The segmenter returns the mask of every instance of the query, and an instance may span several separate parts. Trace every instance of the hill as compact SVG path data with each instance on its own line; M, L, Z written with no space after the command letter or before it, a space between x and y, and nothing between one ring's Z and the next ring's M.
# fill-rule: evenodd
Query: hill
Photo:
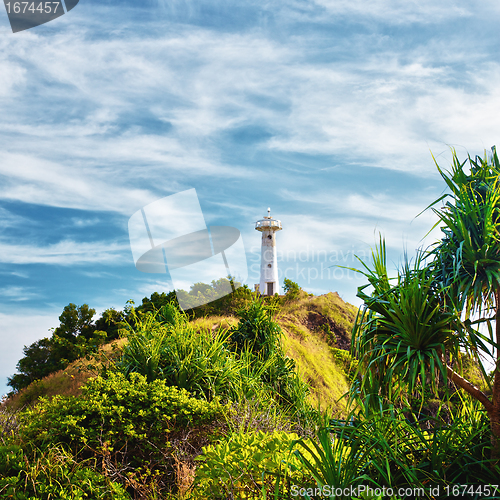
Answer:
M354 321L357 309L353 306L344 302L337 293L330 293L319 296L312 296L302 293L300 297L285 304L276 318L284 333L283 340L286 354L296 361L299 373L309 386L311 390L311 398L316 406L320 404L322 408L329 407L339 407L337 402L348 389L348 372L351 367L348 352L350 348L351 328Z
M275 318L283 333L282 341L286 355L295 360L298 373L311 389L309 398L316 408L319 404L322 408L343 409L343 404L338 401L348 389L348 373L352 363L348 351L350 347L350 332L356 313L355 307L343 301L336 292L314 297L302 291L291 300L285 296L280 297L280 306ZM7 400L5 405L13 410L33 403L41 396L68 395L78 395L81 387L91 378L96 376L102 364L118 358L127 340L119 339L103 346L98 356L88 359L78 359L65 368L34 382ZM206 317L192 319L192 323L199 328L208 327L214 330L225 329L237 324L237 318L232 314L208 314Z

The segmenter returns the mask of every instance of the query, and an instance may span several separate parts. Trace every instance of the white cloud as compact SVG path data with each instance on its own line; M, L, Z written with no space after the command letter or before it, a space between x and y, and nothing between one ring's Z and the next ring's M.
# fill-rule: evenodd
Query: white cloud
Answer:
M0 72L0 99L4 99L9 96L10 96L17 86L22 86L25 81L26 74L26 70L13 63L9 61L1 60L0 64L2 68L2 72Z
M95 218L82 218L73 217L71 220L72 224L76 227L82 228L87 227L91 227L99 223L101 219Z
M22 301L29 300L40 297L41 293L30 291L33 289L29 287L13 286L9 286L0 288L0 296L3 296L11 300L16 301Z
M301 67L296 76L296 86L290 93L293 103L286 134L276 136L269 141L269 147L283 151L345 155L351 160L363 161L372 166L405 171L424 176L434 171L435 167L430 159L429 150L442 150L444 143L464 143L471 149L495 143L500 118L495 111L500 103L500 93L494 82L500 77L500 68L496 63L484 68L485 75L469 75L469 89L457 88L445 79L446 65L438 69L432 67L432 60L400 64L392 53L386 53L385 58L378 54L371 56L372 60L358 66L356 70L342 65L322 66L321 68Z
M314 0L315 4L323 7L330 15L356 16L359 20L374 19L391 24L421 23L432 24L459 17L471 17L474 13L474 6L468 1L444 0L438 3L431 0L410 1L406 0L375 0L371 1L363 0ZM488 2L490 6L495 7L494 2Z
M72 208L80 208L90 210L113 210L128 214L133 206L141 207L153 196L146 190L116 185L109 179L100 179L98 171L93 175L88 175L76 168L38 157L19 153L10 153L3 151L0 155L0 172L4 177L4 184L0 196L4 198L23 202Z
M25 37L0 37L3 48L18 57L0 59L0 73L18 78L3 106L8 120L0 118L1 143L0 172L6 179L1 196L12 200L91 210L109 210L129 215L158 196L154 192L175 192L206 179L207 184L218 179L253 179L257 169L239 166L237 155L228 165L218 143L221 134L252 123L269 130L273 137L255 147L259 151L336 155L370 166L405 171L423 176L436 174L428 150L442 150L444 142L464 144L472 150L493 144L500 121L497 111L500 95L495 83L500 75L499 63L491 62L477 74L465 74L466 87L456 85L462 74L453 65L458 60L482 57L480 52L468 53L465 41L424 39L409 50L392 42L384 33L354 34L348 38L332 37L333 61L316 56L317 34L294 36L281 43L263 30L229 33L189 26L169 25L163 32L135 33L94 40L84 31L61 32L47 38L34 32ZM422 5L412 2L324 2L318 3L329 11L392 17L426 16L434 22L446 11L451 15L468 15L468 4ZM155 133L141 131L140 119L145 110L159 123L172 123L172 131ZM57 109L74 111L57 117ZM37 85L37 96L29 97Z
M14 214L8 210L0 206L0 231L4 229L4 228L26 224L28 221L27 219L21 216Z
M155 280L153 279L144 282L140 284L137 288L137 292L148 297L155 292L161 293L163 292L167 293L173 289L172 281L167 281L160 279ZM186 290L189 290L190 284L186 282L187 283L180 283L186 285ZM130 293L129 291L126 293Z
M141 25L110 6L81 6L51 29L30 30L14 37L6 28L0 34L0 197L9 201L117 213L127 217L154 200L191 187L202 187L218 213L225 207L228 217L253 222L255 209L272 190L278 205L292 192L297 205L292 210L281 210L285 228L278 236L279 249L301 251L314 246L314 251L359 252L372 245L381 229L393 253L399 255L405 239L410 253L431 225L431 215L412 220L426 206L424 193L408 190L409 202L395 189L365 197L355 186L328 194L325 183L335 184L337 173L358 165L389 170L412 173L432 182L438 177L428 149L441 159L447 143L464 146L474 155L498 141L500 93L497 84L500 74L495 37L474 28L490 29L482 20L498 15L498 2L357 0L267 1L246 6L258 20L238 27L232 24L233 1L211 2L215 18L226 22L210 28L202 12L207 3L177 0L168 3L169 14L157 23ZM0 242L0 262L20 264L133 263L129 245L66 241L42 247L18 244L12 240ZM314 171L309 158L330 157L335 166L316 181L302 185L303 174ZM253 146L232 140L232 133L252 126L267 133ZM1 210L0 227L22 227L26 220ZM168 283L151 280L142 291L149 294ZM93 219L87 215L75 219L82 228ZM245 232L246 241L260 241L249 230ZM358 182L368 187L369 174ZM176 23L174 17L183 15L186 22ZM114 293L130 293L115 286ZM308 212L314 202L314 218ZM105 213L98 216L106 224Z
M312 213L315 217L318 207L313 205L321 205L324 210L334 211L338 215L342 214L349 217L362 216L367 219L387 219L397 222L403 221L408 223L415 219L422 210L432 202L427 196L423 196L419 193L411 200L405 199L399 194L387 194L376 191L370 196L354 192L344 193L334 188L328 191L323 191L319 187L316 192L303 192L286 189L280 190L280 194L283 199L290 199L296 202L303 202L313 204ZM432 226L436 219L429 210L418 217L420 221L424 220L428 223L433 220Z
M125 244L100 242L77 242L69 240L64 240L57 243L41 247L42 246L12 244L0 241L0 262L4 263L19 264L54 264L70 266L76 264L90 264L123 265L132 262L132 258L129 245Z

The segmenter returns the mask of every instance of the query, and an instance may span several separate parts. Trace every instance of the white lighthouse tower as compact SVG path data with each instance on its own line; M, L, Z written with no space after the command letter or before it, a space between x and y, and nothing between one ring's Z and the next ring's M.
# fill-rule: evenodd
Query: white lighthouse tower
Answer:
M256 222L255 230L262 232L261 265L259 292L263 295L273 295L279 292L278 270L277 263L276 240L276 232L282 230L281 221L273 219L270 214L270 208L268 208L268 215Z

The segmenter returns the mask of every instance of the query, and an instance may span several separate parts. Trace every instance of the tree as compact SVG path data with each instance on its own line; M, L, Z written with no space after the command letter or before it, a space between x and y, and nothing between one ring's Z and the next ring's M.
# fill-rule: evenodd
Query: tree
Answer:
M389 398L406 390L413 391L420 386L422 393L428 379L435 386L440 374L445 381L449 379L483 405L490 419L492 442L492 456L497 459L500 452L500 329L500 164L494 148L492 157L470 159L460 162L454 150L452 171L447 174L436 164L451 193L436 200L431 207L444 199L449 198L441 209L432 208L439 218L443 237L427 254L420 252L411 266L407 258L394 283L388 277L383 239L373 255L373 268L365 267L363 271L370 284L359 288L358 295L365 303L356 321L353 342L355 352L368 372L361 384L366 396L374 400L381 396ZM489 383L480 354L496 350L496 363L490 397L452 368L452 360L457 358L460 350L464 350L475 359ZM481 324L487 324L489 335L482 334L478 329ZM364 289L371 284L374 289L369 296Z
M24 357L16 364L19 372L8 379L8 385L18 392L31 383L67 366L73 361L97 350L107 337L106 330L110 331L112 335L116 334L123 315L115 310L108 309L95 325L92 321L96 311L85 304L78 306L71 303L64 307L63 311L59 317L60 325L53 332L51 338L44 338L24 347Z
M14 389L14 391L18 391L36 380L42 378L59 369L59 364L53 355L53 342L48 338L43 338L33 343L29 346L25 346L23 350L24 356L17 364L17 368L20 373L15 374L8 378L8 385Z
M109 308L104 311L99 319L95 323L95 331L101 331L107 333L106 338L108 341L113 340L119 338L119 334L120 330L123 326L126 318L124 313L113 308Z
M142 300L142 305L136 308L136 312L146 312L150 311L151 312L159 310L164 306L170 303L177 303L177 299L175 291L172 291L167 294L163 291L160 295L157 291L153 293L150 298L144 297Z
M490 418L493 448L497 458L500 454L500 193L500 163L494 146L491 159L477 157L474 161L469 156L462 164L453 150L453 164L451 172L447 174L437 167L452 194L447 195L450 199L441 210L433 209L439 218L444 236L433 252L436 259L436 277L447 290L449 295L456 304L464 319L462 331L467 332L466 346L476 359L485 375L484 367L479 356L479 351L496 350L496 366L493 377L492 396L489 398L467 381L451 373L454 382L483 404ZM471 319L474 313L480 317L479 321L488 325L489 336L485 336L473 329ZM471 172L466 172L464 168L468 161Z
M285 277L284 282L284 290L286 298L287 301L291 301L294 300L299 297L301 289L299 285L291 280Z
M64 367L73 361L85 355L103 342L106 336L104 332L98 333L92 321L95 314L95 309L90 308L87 303L80 306L71 303L64 307L62 314L59 316L60 324L54 331L53 336L54 350L54 355Z

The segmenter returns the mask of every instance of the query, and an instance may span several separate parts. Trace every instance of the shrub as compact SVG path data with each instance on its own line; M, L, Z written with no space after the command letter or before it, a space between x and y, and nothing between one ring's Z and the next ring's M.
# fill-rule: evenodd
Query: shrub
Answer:
M148 381L163 379L169 385L186 389L196 396L212 400L215 396L227 401L257 398L266 403L271 401L303 412L308 392L307 386L302 382L295 371L295 362L284 355L280 340L281 330L272 318L273 309L261 300L255 300L247 308L237 311L240 318L238 326L227 331L213 332L208 328L198 330L188 321L187 316L172 305L163 306L159 311L135 317L122 357L117 367L126 377L136 372L146 376Z
M162 379L168 385L186 389L194 395L211 400L217 396L225 398L237 398L239 394L238 389L241 385L242 367L229 350L226 342L227 332L212 333L209 329L196 330L187 320L187 316L169 305L160 309L156 314L149 313L136 319L117 368L126 376L136 372L146 376L148 381Z
M159 313L147 313L139 316L132 314L133 325L129 325L129 331L127 337L128 343L124 346L122 357L118 363L117 368L128 377L132 373L138 373L145 376L148 382L161 378L162 372L160 365L161 354L170 331L173 324L177 324L178 319L174 311L167 307L163 317L170 322L166 324L162 323L157 317Z
M302 463L293 455L289 454L294 441L299 438L296 434L279 431L268 433L260 431L256 432L233 434L218 444L203 448L203 454L195 459L203 463L197 469L193 491L194 498L252 498L259 499L278 494L282 497L289 492L290 483L301 484L307 479L311 483L311 476L304 477Z
M328 485L340 488L351 485L366 484L373 488L387 486L395 489L402 487L424 488L425 494L423 498L434 498L429 492L429 485L472 484L492 484L499 477L500 467L493 467L487 456L489 451L488 438L488 423L483 412L465 404L450 425L435 427L430 431L420 429L422 422L413 423L406 419L403 413L395 409L377 414L366 415L362 418L348 422L332 421L330 426L321 428L312 446L302 440L297 443L294 452L314 478L318 487ZM309 452L309 457L302 455Z
M76 453L83 448L94 451L126 455L133 462L140 462L142 457L154 455L158 447L167 445L167 436L188 427L192 428L209 424L221 417L223 408L217 401L209 402L193 398L187 391L166 385L165 381L159 380L149 383L140 374L132 374L129 381L121 374L111 374L106 380L101 377L90 380L82 390L82 396L56 396L51 400L44 399L32 409L27 410L22 416L23 425L20 430L21 437L25 442L45 449L58 444L66 445Z
M239 319L239 324L231 329L231 341L237 352L248 350L255 354L261 354L264 359L268 358L276 351L281 349L280 339L282 332L277 323L273 321L273 315L275 311L261 299L256 299L245 308L239 309L236 313Z
M232 328L230 340L233 348L240 355L240 359L245 359L253 366L259 367L259 376L266 386L272 390L275 400L281 405L303 414L308 412L306 400L309 390L307 386L300 378L295 370L296 364L294 360L285 356L281 340L282 331L278 324L273 320L273 314L278 306L277 303L266 304L263 299L255 299L247 308L238 310L237 314L240 319L238 325Z

